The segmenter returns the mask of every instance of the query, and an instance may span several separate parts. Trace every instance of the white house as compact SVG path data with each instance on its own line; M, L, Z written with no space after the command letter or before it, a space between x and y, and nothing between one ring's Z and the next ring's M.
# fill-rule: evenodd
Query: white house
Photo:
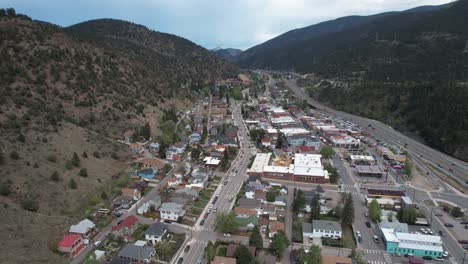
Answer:
M141 215L142 214L146 213L150 211L150 207L153 206L154 206L154 209L158 209L161 203L161 202L159 197L155 197L157 198L153 200L150 200L144 203L137 209L137 213Z
M87 238L91 234L93 229L95 228L95 224L91 221L89 219L85 219L76 224L77 225L72 225L69 230L69 233L73 234L77 234L82 236L83 238Z
M342 235L342 231L341 226L339 222L332 221L318 220L313 220L312 224L313 232L312 236L315 237L328 237L336 239L340 239Z
M177 221L179 217L183 217L187 211L183 210L183 205L175 203L169 203L171 202L168 203L163 203L160 208L160 216L162 220Z
M154 244L158 243L162 241L167 237L168 231L167 224L165 224L161 222L158 222L154 223L144 232L145 236L145 240L154 245Z

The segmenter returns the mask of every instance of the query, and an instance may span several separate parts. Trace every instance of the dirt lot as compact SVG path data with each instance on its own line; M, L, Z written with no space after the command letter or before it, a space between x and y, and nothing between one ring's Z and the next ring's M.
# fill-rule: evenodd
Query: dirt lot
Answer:
M427 177L429 176L427 176L422 174L419 170L415 169L413 169L412 174L411 185L417 188L427 190L435 190L437 189Z

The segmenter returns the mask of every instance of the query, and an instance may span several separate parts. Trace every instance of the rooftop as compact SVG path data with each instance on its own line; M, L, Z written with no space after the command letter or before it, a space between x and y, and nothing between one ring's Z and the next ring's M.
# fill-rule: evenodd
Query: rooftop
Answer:
M225 257L219 256L215 256L214 260L210 262L212 263L210 264L236 264L236 259L234 258Z
M119 252L118 256L133 259L150 259L154 252L155 251L153 247L147 246L139 246L131 244L128 244Z
M294 157L295 161L294 160L294 164L297 168L298 166L311 167L322 168L321 161L321 155L317 154L306 154L296 153Z
M246 171L248 172L252 172L261 173L263 170L264 166L267 166L271 158L272 153L257 153L253 163L252 164L251 168Z
M76 240L81 239L81 236L76 234L71 234L73 235L67 235L62 238L58 244L59 247L71 247Z
M70 227L69 232L72 233L85 234L90 229L94 228L95 226L95 224L91 221L88 219L84 219L77 224Z
M160 211L178 211L182 210L183 206L181 204L173 203L163 203L160 208Z
M155 235L159 236L162 235L167 228L167 224L165 224L161 222L156 222L149 226L149 228L143 233L146 235Z
M365 160L372 161L375 159L371 156L359 155L351 155L349 156L351 160Z
M373 189L367 189L369 195L376 196L396 196L398 197L405 196L404 192L396 190L391 190Z
M373 174L382 174L385 172L377 165L369 165L371 166L363 165L357 165L356 168L358 173Z
M312 225L314 230L315 229L328 230L339 231L343 231L339 222L322 220L313 220Z

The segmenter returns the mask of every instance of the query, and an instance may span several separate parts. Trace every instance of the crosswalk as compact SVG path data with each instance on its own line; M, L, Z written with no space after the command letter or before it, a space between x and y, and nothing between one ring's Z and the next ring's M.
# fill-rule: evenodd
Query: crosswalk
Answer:
M392 263L392 261L391 257L388 253L384 253L383 256L386 262L388 263Z
M375 249L366 249L363 251L367 254L376 254L381 255L383 252L381 250Z
M384 261L372 260L367 260L367 263L370 264L388 264Z
M450 257L449 259L450 263L455 264L459 264L459 261L458 263L454 257Z

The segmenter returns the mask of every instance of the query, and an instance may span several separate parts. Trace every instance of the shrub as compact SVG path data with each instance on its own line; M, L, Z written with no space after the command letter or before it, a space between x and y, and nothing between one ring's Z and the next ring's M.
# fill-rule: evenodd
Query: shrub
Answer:
M11 193L10 184L6 183L0 183L0 195L6 196L10 194Z
M12 151L11 153L10 151L10 158L16 160L18 160L20 158L19 155L16 151Z
M72 179L71 178L68 184L69 188L72 189L77 189L77 183Z
M73 166L71 161L67 161L65 165L65 168L69 170L70 170L74 167Z
M56 160L56 156L55 154L51 154L47 156L47 159L49 162L56 163L57 159Z
M94 151L93 154L94 157L100 159L101 157L100 153L98 151Z
M88 158L87 152L85 151L83 151L82 157L84 158Z
M23 208L24 209L29 211L34 212L38 211L39 207L39 204L35 198L31 197L28 197L22 200L21 204Z
M103 200L107 200L108 198L108 196L106 192L104 191L101 192L101 197Z
M57 171L54 171L51 175L50 179L53 181L59 181L60 179L59 175Z
M113 159L118 160L119 158L118 154L115 152L114 151L111 155L111 156Z
M81 168L79 172L79 176L83 177L87 177L88 176L87 171L87 169L85 168Z
M73 155L71 162L74 167L79 167L80 165L80 160L76 152L74 152Z

